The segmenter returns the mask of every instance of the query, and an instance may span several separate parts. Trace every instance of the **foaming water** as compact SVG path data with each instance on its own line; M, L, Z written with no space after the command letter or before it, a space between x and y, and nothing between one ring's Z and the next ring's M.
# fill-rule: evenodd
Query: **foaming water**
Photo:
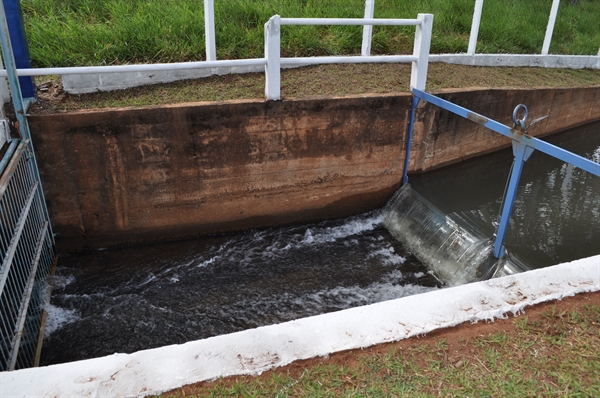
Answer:
M402 297L439 288L442 284L383 227L383 210L347 219L294 227L249 231L240 234L143 247L113 249L60 258L58 272L62 279L76 282L56 285L52 298L52 310L61 309L63 317L56 326L51 321L42 356L42 364L57 363L184 342Z

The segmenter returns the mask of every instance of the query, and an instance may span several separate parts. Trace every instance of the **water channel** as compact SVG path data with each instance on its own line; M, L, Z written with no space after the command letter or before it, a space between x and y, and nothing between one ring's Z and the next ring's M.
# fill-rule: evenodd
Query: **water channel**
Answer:
M425 292L455 283L424 264L411 253L410 246L400 242L386 220L393 209L389 207L350 218L298 226L246 231L242 233L148 246L98 250L84 254L59 257L41 360L42 365L66 362L184 342ZM598 178L540 153L535 153L525 166L506 242L507 249L532 269L600 254L600 182ZM506 150L436 171L410 177L411 187L444 214L451 215L492 237L513 153ZM593 160L600 162L600 122L549 137L548 141ZM467 279L472 280L478 277L473 269Z

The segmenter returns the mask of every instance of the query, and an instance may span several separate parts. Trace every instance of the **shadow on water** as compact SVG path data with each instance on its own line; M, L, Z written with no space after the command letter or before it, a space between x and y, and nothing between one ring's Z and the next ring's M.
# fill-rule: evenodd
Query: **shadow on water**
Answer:
M423 264L383 225L391 210L387 208L354 217L301 226L247 231L243 233L149 246L103 250L60 258L51 301L41 365L65 362L179 343L425 292L442 287L441 277ZM598 179L537 152L526 164L506 243L507 249L525 260L532 267L540 267L597 254L600 250L600 187ZM486 236L492 236L513 154L508 150L423 175L411 176L411 186L443 213L464 220ZM600 161L600 123L551 137L548 141L587 157Z

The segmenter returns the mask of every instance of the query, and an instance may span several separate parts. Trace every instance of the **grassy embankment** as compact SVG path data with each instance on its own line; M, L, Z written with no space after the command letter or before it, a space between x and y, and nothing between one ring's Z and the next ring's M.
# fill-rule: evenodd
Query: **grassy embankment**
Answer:
M197 0L68 0L22 0L33 63L35 67L189 61L205 59L202 1ZM261 57L263 53L263 23L274 14L298 17L363 17L364 0L288 0L216 0L215 5L217 55L219 59ZM51 86L38 107L50 112L84 108L152 105L183 102L262 98L264 90L264 74L216 76L205 79L139 88L118 92L69 97L60 94L59 86ZM400 92L409 90L409 66L404 64L328 65L282 71L282 96L300 98L351 94ZM488 53L540 53L551 3L545 0L508 0L485 2L477 52ZM431 64L427 89L485 86L495 87L580 86L600 84L600 72L596 70L547 70L531 68L484 68ZM375 18L398 17L411 18L421 11L435 13L432 53L465 52L467 48L474 0L377 0L375 10ZM550 53L575 54L597 54L600 38L600 1L580 0L575 6L562 1ZM360 27L320 26L285 26L282 35L282 56L305 56L360 53L362 31ZM372 54L400 54L412 52L414 27L374 27Z
M205 59L203 1L195 0L21 0L34 67L71 66L134 63L190 61ZM216 0L215 5L217 55L219 59L254 58L263 56L263 24L274 14L290 17L336 17L361 18L364 14L364 0ZM540 53L551 5L549 0L505 0L485 2L477 50L481 53ZM435 17L431 53L449 53L466 52L473 12L474 0L376 0L375 18L414 18L419 13L433 13ZM600 2L593 0L579 0L575 6L564 0L560 7L550 53L597 55L600 41ZM336 26L287 26L282 29L282 56L310 56L330 54L360 54L363 28ZM395 54L412 53L414 27L374 27L372 54Z

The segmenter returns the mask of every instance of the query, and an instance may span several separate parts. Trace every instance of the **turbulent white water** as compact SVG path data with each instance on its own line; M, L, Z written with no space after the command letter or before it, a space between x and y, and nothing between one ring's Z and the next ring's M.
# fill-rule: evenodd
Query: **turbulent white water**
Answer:
M302 226L251 231L240 234L144 247L105 250L60 259L58 272L62 281L76 281L72 283L56 283L50 309L54 315L50 317L42 362L47 364L178 343L397 298L437 289L441 282L395 240L383 226L384 214L381 210L351 218Z

